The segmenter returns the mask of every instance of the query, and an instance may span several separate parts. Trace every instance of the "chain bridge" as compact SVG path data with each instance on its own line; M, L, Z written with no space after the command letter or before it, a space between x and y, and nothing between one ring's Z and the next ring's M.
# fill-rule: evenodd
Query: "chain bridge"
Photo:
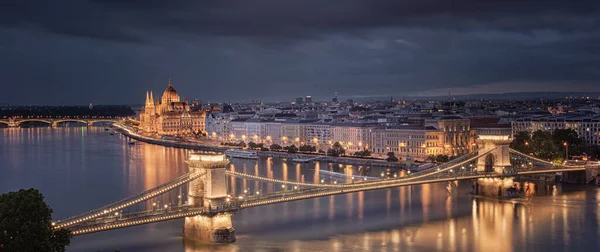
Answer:
M54 227L71 229L73 236L170 220L184 218L183 236L187 239L201 240L216 243L229 243L235 241L235 231L231 218L234 213L247 208L341 194L431 183L450 182L464 180L477 180L492 181L514 176L547 173L582 171L587 170L584 165L555 164L508 148L511 139L506 132L496 132L480 136L481 148L443 164L417 172L407 172L406 176L368 180L352 177L341 183L336 180L327 183L323 180L319 183L306 183L273 179L226 169L228 161L224 154L214 152L192 153L187 161L189 172L169 182L133 196L72 217L54 222ZM227 180L233 178L256 181L282 186L281 190L269 193L258 191L234 195L228 187ZM167 204L163 206L151 201L161 195L179 190L177 206ZM181 193L183 187L187 187L187 194Z

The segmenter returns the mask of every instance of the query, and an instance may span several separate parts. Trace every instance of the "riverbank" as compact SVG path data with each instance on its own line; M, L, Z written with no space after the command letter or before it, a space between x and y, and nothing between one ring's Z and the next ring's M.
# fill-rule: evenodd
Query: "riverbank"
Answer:
M124 135L138 141L153 144L169 147L181 148L186 149L206 151L210 151L223 152L230 148L215 146L205 145L197 143L168 140L154 138L143 136L132 131L126 127L119 124L113 124L114 129Z
M355 158L349 157L336 157L312 154L292 153L268 151L257 151L258 156L267 157L271 157L291 159L305 159L335 163L339 164L375 166L394 168L405 168L404 164L395 162L388 162L384 160ZM169 147L181 148L194 150L211 151L223 152L232 148L216 146L204 145L198 143L177 141L160 139L143 136L134 132L126 127L119 124L113 124L114 129L126 136L138 141Z

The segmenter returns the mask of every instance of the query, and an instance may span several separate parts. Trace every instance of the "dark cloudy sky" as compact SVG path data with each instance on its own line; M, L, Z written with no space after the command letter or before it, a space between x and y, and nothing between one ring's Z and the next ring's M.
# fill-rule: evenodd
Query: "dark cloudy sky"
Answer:
M99 104L142 103L147 88L159 94L166 87L169 73L173 73L173 82L181 96L212 101L261 100L282 100L304 95L331 97L334 91L352 97L430 95L445 94L450 87L455 94L530 91L600 91L600 1L568 0L363 0L97 0L0 0L0 103L23 104Z

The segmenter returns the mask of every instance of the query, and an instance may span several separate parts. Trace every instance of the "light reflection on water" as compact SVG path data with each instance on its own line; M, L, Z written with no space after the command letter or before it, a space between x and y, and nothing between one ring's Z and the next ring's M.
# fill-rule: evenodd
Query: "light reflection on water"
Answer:
M558 185L555 192L551 185L539 184L537 192L542 194L532 199L504 200L473 198L467 194L471 186L463 182L454 196L449 197L443 183L347 194L240 210L234 218L238 241L230 245L212 245L183 242L180 236L183 220L177 220L88 235L74 238L69 251L180 251L436 251L570 251L599 249L600 190L595 187ZM153 187L186 172L186 151L140 143L130 147L123 136L111 136L101 128L60 128L0 129L0 193L25 187L39 188L55 211L55 216L62 218L91 209ZM230 168L251 174L293 181L320 183L320 171L325 170L343 173L376 176L383 170L375 168L369 171L363 167L341 166L327 163L299 164L271 158L258 160L234 160ZM229 179L230 187L240 194L244 190L270 192L280 190L280 186L248 180ZM160 199L164 202L171 200L166 196Z

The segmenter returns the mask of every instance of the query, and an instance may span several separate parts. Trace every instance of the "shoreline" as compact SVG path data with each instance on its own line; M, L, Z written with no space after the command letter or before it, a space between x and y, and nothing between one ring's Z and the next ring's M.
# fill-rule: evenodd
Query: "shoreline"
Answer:
M353 165L375 166L393 168L404 168L405 165L401 163L395 163L374 159L364 159L348 157L336 157L313 154L279 152L269 151L256 151L258 156L265 157L271 157L291 159L298 158L318 158L318 161L330 162L331 163ZM135 140L143 142L162 146L196 150L222 152L233 148L214 146L210 146L186 142L182 142L152 138L143 136L133 132L129 129L118 124L113 124L114 129L120 133ZM302 162L294 162L297 163L304 163Z
M113 124L114 129L125 136L129 137L135 140L143 142L162 146L180 148L194 150L208 151L223 152L230 148L223 147L211 146L204 145L188 142L180 142L176 141L159 139L143 136L133 132L129 129L125 127L118 124Z

